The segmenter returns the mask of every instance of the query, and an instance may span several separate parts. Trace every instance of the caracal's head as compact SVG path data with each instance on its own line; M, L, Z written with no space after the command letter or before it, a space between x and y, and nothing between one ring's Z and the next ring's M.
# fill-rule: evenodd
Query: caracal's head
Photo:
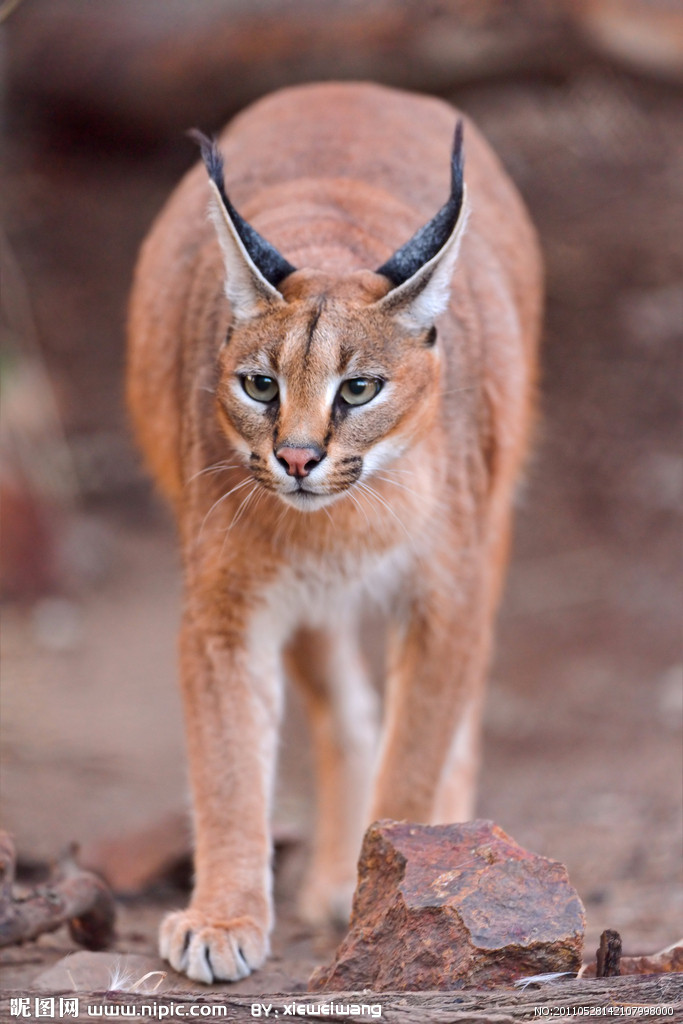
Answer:
M434 322L448 304L451 278L465 221L462 169L462 123L457 124L453 151L451 196L436 216L376 271L362 270L338 278L316 270L296 269L239 215L224 192L222 160L214 143L200 139L213 193L211 210L226 267L225 289L234 315L229 336L219 355L219 380L216 392L218 415L225 434L259 484L299 510L312 511L330 503L398 458L427 431L435 414L439 375L439 350Z

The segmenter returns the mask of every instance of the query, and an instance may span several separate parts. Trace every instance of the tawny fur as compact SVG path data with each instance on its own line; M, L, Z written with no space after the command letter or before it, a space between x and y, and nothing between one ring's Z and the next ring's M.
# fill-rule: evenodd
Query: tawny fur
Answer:
M362 827L378 816L427 822L459 820L472 813L478 728L492 624L506 560L513 488L526 447L532 411L541 297L540 261L534 234L517 193L477 130L465 118L465 171L470 213L452 278L449 308L437 318L438 342L431 348L407 308L382 303L392 284L374 271L438 210L448 194L449 149L457 112L441 101L364 84L326 84L283 90L255 104L232 122L220 140L228 194L238 211L298 269L278 286L284 302L260 301L241 318L225 296L226 266L206 211L210 192L205 169L198 165L186 176L157 220L141 251L130 308L128 395L136 431L151 470L175 509L183 552L185 595L181 640L181 676L194 804L196 884L190 907L162 924L161 949L173 966L200 980L240 978L264 962L272 923L269 817L284 673L301 686L310 715L319 777L319 825L303 909L311 919L339 915L347 908ZM309 474L329 503L309 511L288 503L282 492L291 482L274 460L274 447L282 443L324 447L327 458ZM386 621L387 681L381 743L376 740L374 700L359 631L370 604ZM336 422L330 410L336 380L374 373L388 381L376 399ZM245 402L235 372L276 374L283 390L276 418ZM354 459L361 455L364 475L354 480Z

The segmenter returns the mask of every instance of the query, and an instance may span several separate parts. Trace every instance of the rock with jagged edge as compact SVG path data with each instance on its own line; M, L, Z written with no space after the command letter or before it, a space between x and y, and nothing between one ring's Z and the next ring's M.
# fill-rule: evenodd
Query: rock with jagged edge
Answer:
M519 977L554 972L576 972L581 966L585 914L580 899L570 883L565 865L525 850L493 823L482 820L462 824L427 826L384 820L371 825L364 836L349 932L338 949L333 963L314 972L308 987L314 991L354 991L370 988L375 991L442 990L510 984Z

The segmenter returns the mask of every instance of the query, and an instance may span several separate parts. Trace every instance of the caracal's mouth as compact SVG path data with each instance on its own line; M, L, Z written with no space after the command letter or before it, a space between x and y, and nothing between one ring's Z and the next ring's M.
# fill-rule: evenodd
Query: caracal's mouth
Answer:
M278 496L287 504L301 511L312 512L331 504L344 495L346 490L330 493L320 493L300 485L289 491L277 491Z

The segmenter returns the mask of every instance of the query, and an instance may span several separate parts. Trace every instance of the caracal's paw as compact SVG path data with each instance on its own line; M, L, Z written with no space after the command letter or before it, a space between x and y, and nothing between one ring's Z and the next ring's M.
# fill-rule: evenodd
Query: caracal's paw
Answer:
M245 916L224 921L213 919L199 911L190 909L171 913L163 920L160 930L160 955L169 962L174 969L185 974L191 979L209 984L218 981L238 981L263 965L269 953L268 933L253 918Z
M299 900L299 915L301 919L311 925L318 927L323 926L344 927L348 926L355 887L355 879L342 882L335 882L315 879L305 885Z

